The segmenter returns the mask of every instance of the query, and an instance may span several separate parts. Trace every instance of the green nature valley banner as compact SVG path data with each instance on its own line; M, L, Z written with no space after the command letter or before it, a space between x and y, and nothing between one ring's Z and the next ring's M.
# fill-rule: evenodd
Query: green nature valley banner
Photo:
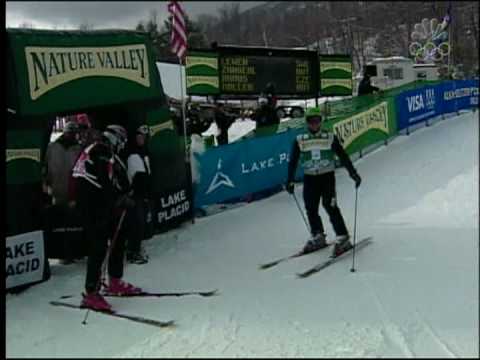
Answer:
M320 96L343 96L352 95L353 88L352 73L352 60L350 55L319 55L320 79L320 83L319 92Z
M332 119L326 121L324 126L328 129L333 131L337 135L348 154L352 154L378 142L387 140L397 133L395 104L394 97L387 98L379 98L375 101L371 101L369 105L359 109L354 113Z
M186 58L186 86L187 94L192 95L212 95L219 94L219 73L218 54L213 52L191 52Z
M16 111L19 116L34 116L42 114L59 113L104 106L143 101L160 101L163 97L163 92L147 35L141 32L116 30L78 31L17 30L7 29L7 53L12 59L11 66L13 73L9 84L16 84L15 88L8 90L17 93L8 105Z

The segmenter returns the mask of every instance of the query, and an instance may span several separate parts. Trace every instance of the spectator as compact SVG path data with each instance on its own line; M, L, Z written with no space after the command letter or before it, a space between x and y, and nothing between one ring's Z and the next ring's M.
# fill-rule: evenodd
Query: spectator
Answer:
M69 201L68 191L70 175L76 161L82 149L79 143L79 126L74 122L68 122L64 128L63 134L55 141L49 144L47 148L44 167L43 170L44 180L43 191L51 196L47 198L52 203L47 205L47 210L49 215L47 219L46 229L52 229L56 225L64 229L69 227L75 219L75 201ZM65 265L73 263L75 256L73 243L63 240L61 252L64 256L60 259L60 263Z
M378 87L371 85L371 78L370 74L364 72L364 76L360 83L358 87L358 96L360 96L374 93L375 92L379 92L380 90Z
M215 120L218 130L218 134L216 137L218 145L228 144L228 130L235 120L234 115L226 112L223 103L217 103L217 106L215 110Z
M49 144L46 152L45 163L43 171L44 177L44 189L52 194L52 204L64 205L68 205L68 180L71 171L81 151L81 147L78 142L79 138L79 126L74 122L68 122L65 126L63 133L57 140ZM71 207L74 204L70 203Z
M275 109L272 105L268 100L267 96L262 95L259 99L259 107L253 116L253 120L257 123L256 127L257 129L279 124L280 120Z
M142 125L136 129L135 135L132 139L127 162L128 166L128 175L132 188L134 206L127 211L127 261L130 263L143 264L148 262L148 257L142 250L141 242L148 237L147 227L151 225L152 219L149 200L151 197L151 172L148 152L147 147L147 142L149 131L148 126Z

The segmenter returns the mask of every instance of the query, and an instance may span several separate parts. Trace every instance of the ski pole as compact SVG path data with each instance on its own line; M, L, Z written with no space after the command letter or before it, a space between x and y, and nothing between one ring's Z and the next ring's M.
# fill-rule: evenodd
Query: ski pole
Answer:
M354 225L354 233L353 250L352 263L352 267L350 270L351 272L355 272L354 264L355 258L356 237L356 230L357 212L357 203L358 193L358 189L356 186L355 195L355 206Z
M97 285L97 289L100 288L101 284L103 283L105 278L106 268L109 258L111 252L114 247L125 216L126 214L127 208L123 209L123 210L120 218L109 246L103 262L102 265L101 271L101 275L98 281ZM88 308L83 321L82 324L85 325L87 324L86 321L88 317L90 310L90 308Z
M294 192L292 194L297 205L299 211L306 226L309 233L310 233L310 227L306 219L302 209L301 208L301 207Z

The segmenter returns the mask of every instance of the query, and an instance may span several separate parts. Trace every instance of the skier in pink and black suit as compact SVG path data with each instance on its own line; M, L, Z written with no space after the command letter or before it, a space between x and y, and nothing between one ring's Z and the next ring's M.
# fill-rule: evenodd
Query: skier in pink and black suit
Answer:
M71 190L75 193L70 195L76 198L83 221L85 237L89 243L87 270L82 306L98 310L111 311L111 306L99 292L101 287L102 266L108 249L108 238L112 239L112 229L117 227L118 219L115 219L114 212L116 208L128 206L128 196L120 195L117 188L122 176L119 171L118 155L125 145L127 138L125 129L118 125L109 125L102 135L101 139L91 144L84 149L74 167L72 177L74 181ZM110 254L108 264L109 284L105 291L119 294L140 292L142 290L121 280L123 276L123 260L124 246L122 237L118 237ZM112 226L112 221L117 223Z

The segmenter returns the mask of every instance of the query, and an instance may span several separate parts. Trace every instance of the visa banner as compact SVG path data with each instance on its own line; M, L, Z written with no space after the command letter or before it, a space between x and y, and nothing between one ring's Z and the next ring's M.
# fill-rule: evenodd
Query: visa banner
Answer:
M219 203L271 188L285 183L287 179L288 165L291 148L297 134L301 133L303 129L289 129L282 133L264 137L254 138L218 147L210 148L202 154L195 154L199 168L200 178L195 188L195 199L194 203L196 208L215 203ZM299 170L297 168L297 178Z
M441 114L441 92L439 86L427 86L422 88L406 91L396 96L397 122L397 129L401 130L420 122L423 122L430 118L437 116Z

